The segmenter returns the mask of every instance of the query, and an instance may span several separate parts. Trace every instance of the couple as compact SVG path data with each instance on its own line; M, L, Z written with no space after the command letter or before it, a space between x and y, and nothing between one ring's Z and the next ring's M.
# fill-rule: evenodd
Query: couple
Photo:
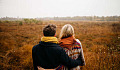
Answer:
M75 39L74 35L74 31L73 27L69 24L64 25L61 30L60 36L60 40L59 43L56 37L55 38L56 32L56 26L52 24L48 24L50 25L45 26L43 30L43 35L45 36L41 38L41 40L38 45L35 45L32 49L32 54L33 62L34 70L80 70L80 66L86 65L85 64L85 62L83 53L82 46L79 40L77 39Z

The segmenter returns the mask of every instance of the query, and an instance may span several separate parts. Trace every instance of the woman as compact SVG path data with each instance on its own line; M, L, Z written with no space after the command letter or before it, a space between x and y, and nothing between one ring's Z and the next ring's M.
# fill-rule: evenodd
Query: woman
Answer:
M84 54L83 56L83 51L81 43L78 39L75 39L74 35L74 31L73 27L69 24L67 24L63 26L61 30L60 36L59 39L60 37L59 45L64 48L66 52L69 56L70 57L73 59L74 59L78 58L79 54L81 57L82 65L81 66L85 65ZM62 65L61 65L56 69L59 70L68 70L70 69ZM80 70L80 66L75 67L77 68L73 68L70 70Z

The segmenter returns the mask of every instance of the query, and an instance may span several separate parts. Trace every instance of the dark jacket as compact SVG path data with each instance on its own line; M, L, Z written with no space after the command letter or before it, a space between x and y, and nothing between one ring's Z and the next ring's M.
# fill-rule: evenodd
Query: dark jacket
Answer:
M48 42L44 42L40 41L40 43L32 48L32 54L33 62L34 70L37 70L37 66L41 66L42 68L49 69L53 69L57 67L61 64L67 66L68 68L72 68L78 66L79 64L80 66L82 62L81 62L79 57L77 60L74 60L70 58L69 57L63 49L62 47L61 47L57 44Z

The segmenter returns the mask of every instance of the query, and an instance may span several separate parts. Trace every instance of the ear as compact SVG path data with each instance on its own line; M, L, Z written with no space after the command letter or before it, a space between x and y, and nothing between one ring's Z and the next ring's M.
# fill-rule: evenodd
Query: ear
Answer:
M44 33L42 31L42 33L44 37Z
M55 38L56 36L56 32L54 36Z

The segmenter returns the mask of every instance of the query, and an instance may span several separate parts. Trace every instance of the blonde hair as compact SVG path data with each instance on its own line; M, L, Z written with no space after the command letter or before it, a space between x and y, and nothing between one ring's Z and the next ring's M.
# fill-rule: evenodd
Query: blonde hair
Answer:
M74 35L74 28L71 26L73 25L67 24L63 26L61 30L60 36L59 37L60 39L69 37Z

